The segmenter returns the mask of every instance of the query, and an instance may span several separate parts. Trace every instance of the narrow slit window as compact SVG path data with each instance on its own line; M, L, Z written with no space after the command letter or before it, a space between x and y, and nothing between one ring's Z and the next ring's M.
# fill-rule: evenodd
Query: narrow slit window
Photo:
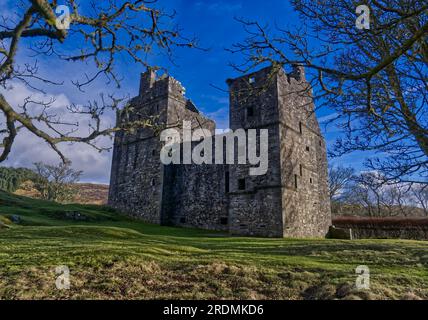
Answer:
M246 190L246 182L245 178L241 178L243 179L239 179L238 182L238 189L241 190Z
M300 176L303 176L303 167L300 163Z
M133 166L134 168L135 169L136 169L138 165L139 153L139 146L137 143L135 146L134 162Z
M254 115L254 108L252 107L247 107L246 111L247 113L247 117L253 117Z
M299 188L298 187L298 176L299 175L295 174L295 189Z
M130 146L126 145L125 154L125 167L127 167L129 162L129 147Z
M302 122L299 122L299 131L301 135L303 132Z
M119 169L121 162L122 152L122 148L123 147L119 146L117 148L117 166Z
M229 171L226 171L225 174L225 192L228 193L229 191L230 175Z

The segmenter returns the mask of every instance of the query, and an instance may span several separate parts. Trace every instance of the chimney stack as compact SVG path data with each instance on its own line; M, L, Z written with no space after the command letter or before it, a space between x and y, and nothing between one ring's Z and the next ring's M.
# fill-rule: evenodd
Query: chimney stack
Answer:
M152 88L154 84L156 81L156 73L155 69L151 67L147 67L147 71L141 74L140 83L140 94L141 94Z

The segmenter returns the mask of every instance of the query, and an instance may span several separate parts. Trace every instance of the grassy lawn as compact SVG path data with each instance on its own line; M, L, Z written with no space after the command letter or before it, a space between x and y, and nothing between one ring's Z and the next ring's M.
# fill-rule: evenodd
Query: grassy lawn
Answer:
M415 241L375 240L362 240L358 241L237 238L213 232L156 226L129 219L105 207L77 205L63 205L16 196L0 192L0 253L0 299L208 299L371 299L428 298L428 243ZM371 273L371 289L358 291L354 287L356 277L355 268L360 265L368 265ZM55 267L67 264L71 273L71 290L58 290L55 286L56 275ZM20 224L12 223L13 215L20 217ZM80 212L82 221L69 216Z

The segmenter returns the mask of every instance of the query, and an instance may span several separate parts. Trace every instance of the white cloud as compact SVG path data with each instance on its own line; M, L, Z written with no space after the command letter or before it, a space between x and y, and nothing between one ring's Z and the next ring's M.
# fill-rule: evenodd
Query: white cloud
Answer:
M338 117L339 114L337 113L331 113L333 114L326 115L318 118L318 122L321 124L326 123L332 120L333 120Z
M216 110L212 111L207 111L203 110L205 115L216 122L216 129L229 129L229 95L222 96L201 94L201 98L206 99L213 101L216 105L223 105Z
M109 183L111 156L111 152L104 152L100 153L95 149L90 146L81 143L77 144L63 143L58 146L66 157L71 160L75 169L83 171L82 181L88 182ZM20 131L12 147L12 151L7 160L0 165L19 167L32 167L34 162L41 161L47 163L57 163L61 160L56 153L41 139L36 136L25 129ZM81 125L75 135L84 135L89 131L87 118L79 114L70 115L64 107L70 104L68 97L64 94L53 95L51 94L44 94L30 90L22 84L18 83L14 83L9 90L2 92L10 104L15 107L23 104L25 98L31 96L32 100L41 101L48 101L51 99L56 99L52 105L51 112L55 112L55 114L66 116L67 121L72 122L79 122ZM111 146L112 142L110 138L106 137L98 138L97 146ZM107 116L104 125L111 125L112 117Z
M219 129L228 129L229 127L229 108L227 107L222 107L215 111L207 113L206 116L216 122L216 128Z

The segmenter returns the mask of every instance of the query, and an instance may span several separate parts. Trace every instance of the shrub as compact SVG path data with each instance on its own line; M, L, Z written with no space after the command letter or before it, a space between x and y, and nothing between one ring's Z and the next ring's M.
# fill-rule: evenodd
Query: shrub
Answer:
M347 216L338 217L333 219L333 225L362 225L385 226L396 226L400 227L417 226L428 226L428 218L416 218L394 217L379 217L373 218L367 217Z
M37 174L33 171L29 169L23 168L14 168L0 167L0 189L6 191L11 192L15 192L20 186L24 182L29 180L33 181L37 178Z

